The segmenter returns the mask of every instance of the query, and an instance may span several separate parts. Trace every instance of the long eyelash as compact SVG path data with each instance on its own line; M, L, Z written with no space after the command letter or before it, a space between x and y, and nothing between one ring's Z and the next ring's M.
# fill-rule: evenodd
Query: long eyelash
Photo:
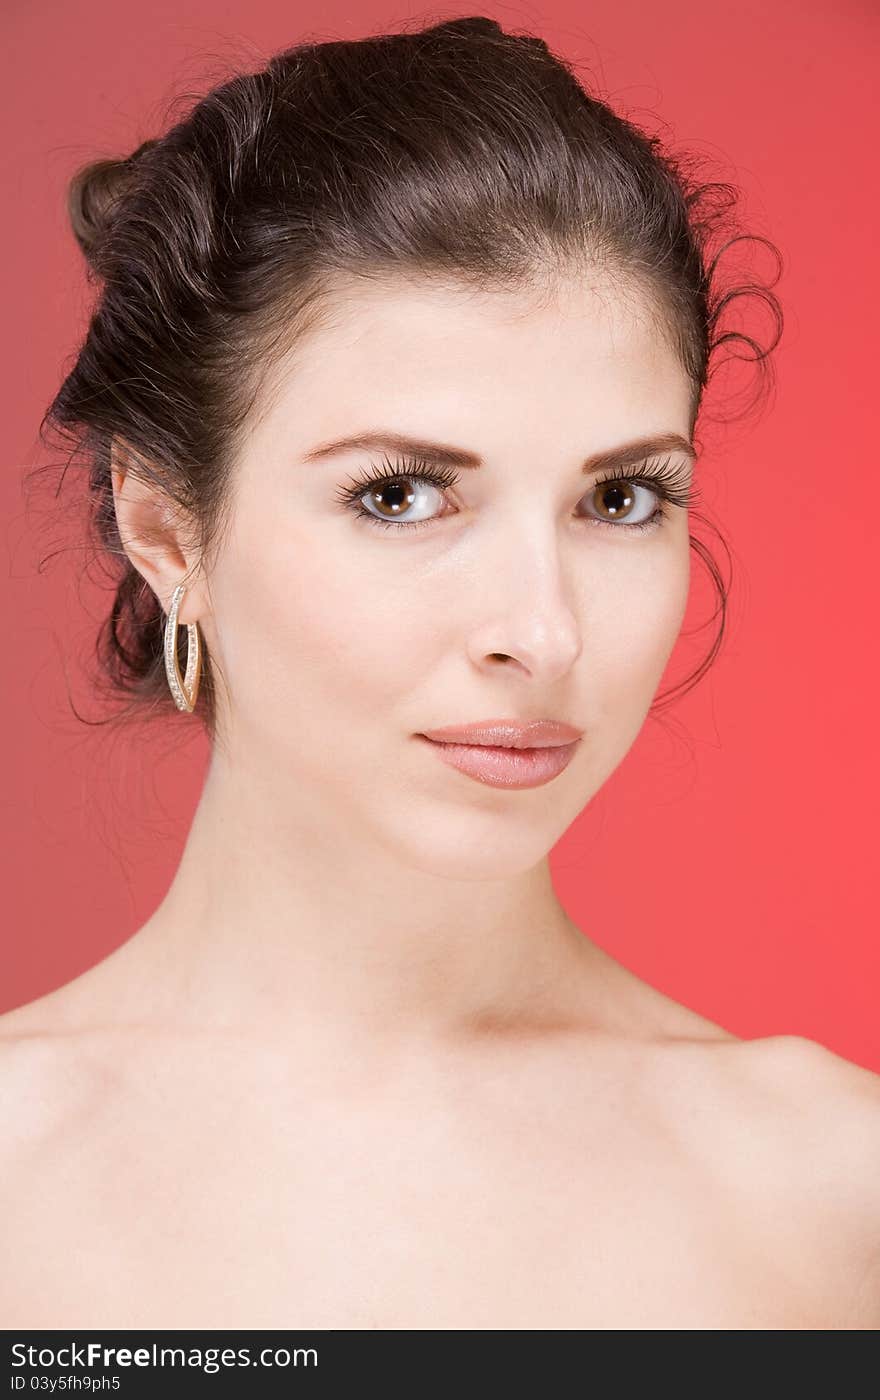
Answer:
M420 458L404 456L394 463L387 455L382 458L386 471L375 474L365 474L357 478L350 477L348 486L339 489L335 498L338 503L353 510L356 515L379 527L393 530L416 529L421 526L433 524L433 520L410 522L385 521L363 508L359 498L367 492L390 481L414 479L449 490L458 482L459 474L454 468L432 466Z
M622 474L611 469L593 482L592 491L608 482L647 486L658 498L658 507L646 521L635 523L617 523L584 517L592 524L618 531L646 531L661 525L670 513L669 507L689 508L699 499L699 490L686 466L672 457L649 461L634 471ZM386 456L382 457L386 471L348 479L348 485L340 489L335 498L338 503L353 510L356 515L381 528L396 530L415 529L435 523L436 518L414 522L383 520L365 509L360 500L361 496L387 482L414 479L449 491L459 481L459 474L454 468L433 466L419 458L402 457L396 463Z
M593 491L608 481L647 486L658 498L658 507L646 521L632 524L597 521L593 523L619 530L645 531L663 524L671 513L669 507L690 508L699 501L699 489L686 465L676 458L670 456L663 459L651 459L633 472L623 474L610 470L598 478L593 484Z

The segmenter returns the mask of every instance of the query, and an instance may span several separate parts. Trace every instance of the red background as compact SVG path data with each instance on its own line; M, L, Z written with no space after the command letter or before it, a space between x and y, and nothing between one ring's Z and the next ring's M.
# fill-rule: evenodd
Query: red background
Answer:
M626 116L668 126L675 145L712 158L743 191L745 228L769 237L783 253L785 332L776 353L778 390L767 410L726 431L701 429L703 502L733 546L735 573L726 641L708 677L661 724L649 720L624 762L555 849L551 861L560 898L583 930L653 985L745 1037L796 1032L880 1072L880 957L875 895L877 856L877 590L871 558L877 511L874 427L877 304L876 67L878 20L869 3L744 0L733 9L685 0L462 6L427 12L404 5L156 0L146 9L106 0L45 0L38 6L7 4L2 24L3 190L5 469L0 476L0 601L3 629L2 925L0 1011L32 999L81 973L133 933L159 903L176 866L207 758L206 742L175 715L149 741L82 725L70 714L67 686L82 714L97 716L85 666L110 595L81 575L84 539L74 518L47 537L21 495L24 467L48 458L36 439L39 422L85 332L91 296L63 206L66 182L77 164L99 155L124 155L157 130L172 96L203 91L238 65L253 71L270 53L304 39L352 37L479 12L540 35ZM685 675L710 643L711 627L677 648L661 689ZM696 558L689 628L707 617L711 596ZM42 574L36 564L53 547L61 551Z

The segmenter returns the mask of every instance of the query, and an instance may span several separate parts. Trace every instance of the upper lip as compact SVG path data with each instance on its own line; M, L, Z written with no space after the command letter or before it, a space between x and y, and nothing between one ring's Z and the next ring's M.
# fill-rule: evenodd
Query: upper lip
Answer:
M523 749L559 746L581 739L583 731L563 722L544 719L525 722L503 719L489 719L464 725L439 728L421 732L424 737L440 742L469 744Z

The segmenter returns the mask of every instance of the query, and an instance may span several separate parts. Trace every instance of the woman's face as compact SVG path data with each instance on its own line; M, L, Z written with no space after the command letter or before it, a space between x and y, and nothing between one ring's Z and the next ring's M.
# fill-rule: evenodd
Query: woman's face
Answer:
M689 585L688 511L669 505L632 474L666 464L685 493L694 467L685 449L646 450L618 471L582 470L587 459L645 438L690 434L691 384L644 309L604 281L566 281L553 298L392 283L346 287L334 320L302 341L264 404L234 472L232 528L208 579L210 613L199 621L224 677L218 714L222 743L280 819L297 812L333 839L374 843L411 867L468 878L499 877L529 868L546 854L627 753L644 721L683 620ZM560 719L584 731L573 758L560 775L538 788L508 789L485 785L451 767L419 735L422 730L489 719ZM449 469L446 486L406 478L419 454L377 445L316 452L335 439L392 433L470 453L482 465ZM405 481L361 493L362 516L341 501L346 488L389 469ZM628 528L649 521L658 506L665 511L649 529Z

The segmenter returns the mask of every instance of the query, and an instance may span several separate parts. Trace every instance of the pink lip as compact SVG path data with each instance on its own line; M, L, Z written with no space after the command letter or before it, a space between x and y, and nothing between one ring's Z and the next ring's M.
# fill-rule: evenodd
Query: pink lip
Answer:
M556 746L567 746L581 739L583 731L565 723L549 720L522 722L500 719L491 719L461 726L449 726L422 732L422 737L441 743L488 746L509 749L543 749Z
M525 723L503 720L487 720L463 726L450 726L420 733L416 737L431 745L442 760L478 781L491 786L516 789L536 787L551 781L565 769L573 756L583 732L565 723L547 720L539 720Z
M519 748L440 742L418 734L420 740L434 749L441 759L473 779L490 786L516 789L536 787L551 781L565 769L573 756L578 744L577 740L567 744L528 748Z

